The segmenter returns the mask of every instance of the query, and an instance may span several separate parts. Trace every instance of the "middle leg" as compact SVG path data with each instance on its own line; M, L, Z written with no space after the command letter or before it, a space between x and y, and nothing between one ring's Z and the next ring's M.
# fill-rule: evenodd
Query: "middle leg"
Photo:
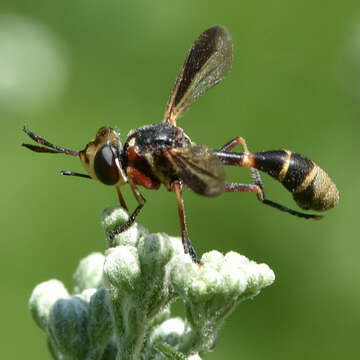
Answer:
M183 185L181 181L176 181L171 184L171 189L175 194L177 199L178 205L178 211L179 213L183 244L185 253L189 253L193 261L198 264L202 264L196 253L192 245L188 235L184 206L182 194Z

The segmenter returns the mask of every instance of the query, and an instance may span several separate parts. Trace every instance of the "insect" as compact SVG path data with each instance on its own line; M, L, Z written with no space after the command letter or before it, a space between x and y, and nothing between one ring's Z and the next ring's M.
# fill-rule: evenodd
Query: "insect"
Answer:
M236 137L219 149L214 150L202 145L195 144L177 124L177 119L195 100L221 81L230 68L232 61L232 39L227 29L222 26L213 26L202 33L193 44L181 68L168 102L162 122L157 124L144 126L129 132L123 147L118 132L107 126L99 129L94 139L88 143L84 149L78 152L54 145L25 128L23 129L29 137L42 146L22 144L29 149L41 153L61 153L78 157L88 174L82 174L71 171L61 171L63 175L84 177L97 180L106 185L115 185L121 206L128 211L125 201L120 190L120 185L129 184L137 201L138 205L129 217L128 221L113 231L109 236L110 240L130 227L145 204L145 199L140 192L138 186L148 189L158 189L162 183L167 190L176 194L183 243L185 252L190 254L194 262L200 263L188 235L183 199L183 191L185 186L198 194L209 197L216 197L225 192L253 192L262 203L299 217L319 219L319 215L302 213L288 208L266 198L259 170L268 174L283 184L292 194L295 200L302 209L321 211L328 210L335 206L339 198L338 190L326 172L309 159L299 154L286 150L270 151L251 153L242 137ZM253 184L226 183L224 165L232 165L250 168ZM244 152L231 152L236 145L242 145Z

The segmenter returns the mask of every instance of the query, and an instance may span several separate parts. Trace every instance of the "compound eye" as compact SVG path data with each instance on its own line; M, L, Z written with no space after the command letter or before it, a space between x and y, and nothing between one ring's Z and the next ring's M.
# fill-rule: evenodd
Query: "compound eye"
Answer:
M103 183L107 185L115 185L119 180L119 171L115 161L116 151L109 145L104 145L96 154L94 160L94 170L97 178Z

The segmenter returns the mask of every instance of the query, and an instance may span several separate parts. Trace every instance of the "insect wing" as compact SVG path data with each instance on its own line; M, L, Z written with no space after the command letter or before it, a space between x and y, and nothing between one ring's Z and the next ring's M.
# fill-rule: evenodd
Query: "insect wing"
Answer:
M232 63L232 41L231 36L227 29L221 26L215 26L206 30L197 38L189 52L181 69L167 105L163 121L176 125L176 118L198 98L214 86L221 81L230 68Z
M225 171L223 166L219 159L213 154L211 150L204 146L194 145L182 148L174 148L169 150L170 159L176 169L181 180L190 188L195 192L204 196L215 197L221 195L225 190Z

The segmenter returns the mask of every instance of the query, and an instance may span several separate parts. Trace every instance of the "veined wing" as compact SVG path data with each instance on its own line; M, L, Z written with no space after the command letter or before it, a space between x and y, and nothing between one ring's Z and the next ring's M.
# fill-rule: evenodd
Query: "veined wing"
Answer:
M225 171L223 165L210 149L204 146L194 145L181 148L175 148L167 150L168 158L176 170L180 179L190 188L195 192L201 195L212 197L220 196L225 190Z
M221 81L230 68L232 63L232 42L231 35L225 27L217 25L205 30L196 40L191 48L178 76L166 108L163 121L176 125L176 120L186 108L188 108L195 100Z

